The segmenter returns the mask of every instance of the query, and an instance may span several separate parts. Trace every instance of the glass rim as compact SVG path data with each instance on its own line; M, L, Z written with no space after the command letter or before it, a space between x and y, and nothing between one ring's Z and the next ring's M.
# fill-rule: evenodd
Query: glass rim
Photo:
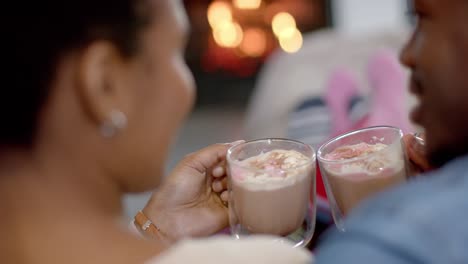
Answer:
M349 159L339 160L335 160L327 159L323 157L323 149L327 147L331 144L337 141L350 136L360 133L372 130L383 129L389 129L398 132L402 138L404 136L402 129L394 126L373 126L364 128L351 131L333 138L324 143L319 149L317 153L317 157L318 161L333 164L341 163L339 164L355 162L361 160L363 160L383 152L388 148L386 148L377 151L360 156Z
M264 169L253 168L248 166L241 165L241 162L236 159L233 159L232 156L233 152L237 149L250 144L257 143L272 141L281 142L288 142L297 144L306 147L311 153L311 155L305 155L309 160L303 163L301 163L291 168L285 169L281 169L281 171L287 172L308 166L314 164L317 156L315 151L313 147L303 142L291 139L283 138L265 138L261 139L250 140L234 146L230 147L227 152L226 159L227 163L235 165L237 167L247 170L258 172L270 172ZM305 153L300 153L303 154Z

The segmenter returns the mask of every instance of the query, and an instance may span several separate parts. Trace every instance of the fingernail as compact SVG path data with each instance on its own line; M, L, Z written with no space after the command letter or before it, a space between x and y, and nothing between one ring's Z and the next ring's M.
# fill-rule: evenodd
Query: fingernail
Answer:
M212 172L213 174L213 175L217 176L221 176L224 172L224 168L219 166L215 168L214 168Z
M414 136L414 140L412 141L412 145L411 147L415 150L421 153L424 153L425 151L425 141L419 133L416 133L412 136Z
M229 203L229 196L228 192L223 192L221 195L221 199L227 203L228 201Z

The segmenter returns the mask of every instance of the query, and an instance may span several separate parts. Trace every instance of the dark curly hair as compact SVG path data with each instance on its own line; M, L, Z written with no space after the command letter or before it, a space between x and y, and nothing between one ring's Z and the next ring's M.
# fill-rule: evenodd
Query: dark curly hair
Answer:
M8 28L2 38L7 47L3 51L6 59L7 71L4 75L3 89L0 101L0 150L8 146L17 147L29 147L33 144L36 131L38 115L49 94L50 83L54 77L56 65L59 59L68 52L82 48L97 40L107 40L113 42L124 56L130 56L135 52L138 42L138 34L145 24L149 23L149 15L142 12L144 3L137 0L44 0L40 1L11 1L3 8L4 16L10 22L2 27Z

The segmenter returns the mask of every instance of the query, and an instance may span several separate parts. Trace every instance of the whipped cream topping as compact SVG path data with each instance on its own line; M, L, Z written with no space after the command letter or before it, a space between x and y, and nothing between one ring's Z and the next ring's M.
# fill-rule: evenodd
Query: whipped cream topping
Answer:
M359 143L360 144L342 146L325 155L325 160L344 161L355 158L362 157L375 153L376 154L366 158L352 162L340 164L332 164L326 167L327 169L335 173L345 174L350 174L363 173L373 175L378 174L388 169L397 170L403 169L404 165L403 157L400 155L395 155L394 150L382 151L388 148L388 145L380 143L375 144Z
M274 150L251 157L240 162L240 166L234 166L231 170L233 180L241 184L246 185L251 188L260 189L274 189L289 186L306 177L310 174L311 167L315 165L315 164L306 165L310 163L310 159L301 153L293 150L279 150Z
M381 143L373 144L368 144L363 142L358 144L352 145L347 145L339 147L330 153L326 154L325 158L329 160L343 160L350 159L367 155L384 149L389 146Z

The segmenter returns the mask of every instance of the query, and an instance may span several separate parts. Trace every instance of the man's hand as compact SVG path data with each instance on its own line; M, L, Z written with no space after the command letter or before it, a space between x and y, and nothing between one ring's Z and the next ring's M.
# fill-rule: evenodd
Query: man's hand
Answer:
M405 144L406 150L407 155L411 164L411 176L417 175L431 170L432 168L427 160L424 143L424 136L421 136L409 134L402 137Z

